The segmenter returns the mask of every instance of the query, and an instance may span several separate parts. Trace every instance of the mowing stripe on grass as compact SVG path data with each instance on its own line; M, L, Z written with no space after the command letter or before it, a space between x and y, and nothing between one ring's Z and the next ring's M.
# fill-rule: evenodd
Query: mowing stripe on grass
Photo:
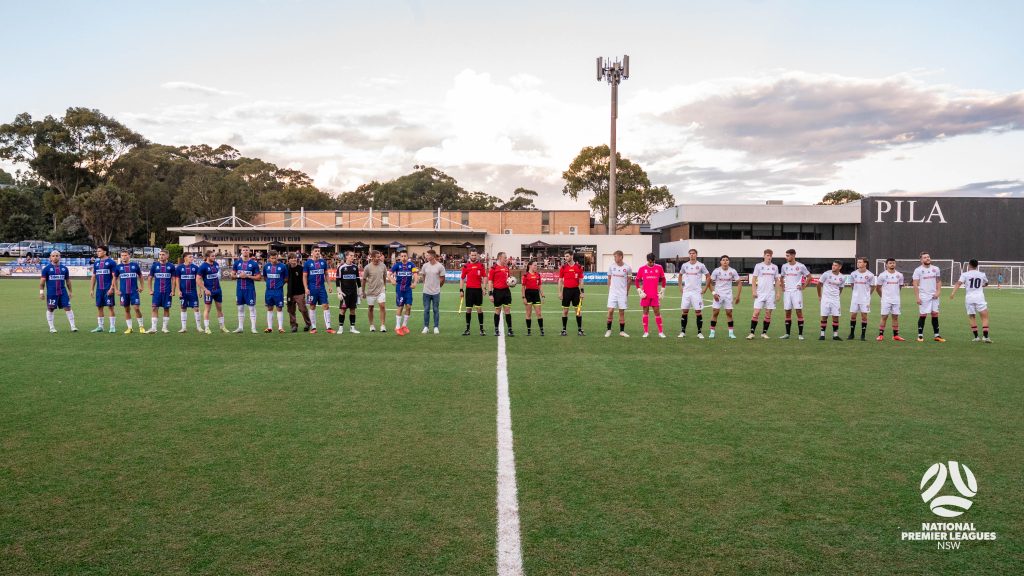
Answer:
M497 572L499 576L519 576L523 574L520 530L512 430L505 338L504 322L500 323L501 328L497 346Z

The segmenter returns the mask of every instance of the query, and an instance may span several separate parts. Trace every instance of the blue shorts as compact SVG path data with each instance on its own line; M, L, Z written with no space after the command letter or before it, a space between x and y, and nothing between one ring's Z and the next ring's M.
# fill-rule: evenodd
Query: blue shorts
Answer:
M70 308L70 299L67 293L56 294L58 295L47 294L47 298L46 302L48 310L63 309Z
M207 291L204 294L204 301L206 304L210 304L213 302L222 303L222 293L220 289L215 291Z
M236 289L236 305L242 305L255 306L256 296L256 292L254 287L250 287L245 289Z
M198 299L198 294L193 292L194 293L185 294L180 297L179 301L182 309L195 308L199 308Z
M401 306L412 305L413 301L413 293L411 288L409 289L400 291L396 291L396 306Z
M95 303L96 307L100 308L105 307L114 307L114 296L106 292L108 291L97 291L95 294Z
M140 306L140 297L138 292L133 293L127 294L122 293L119 298L120 304L125 307L130 306Z
M328 295L324 287L320 287L319 289L311 288L310 292L307 296L307 303L314 306L319 305L328 305L329 303Z
M158 292L154 292L152 296L152 308L159 308L170 309L172 305L172 297L170 293L166 293L162 294Z
M280 308L284 306L284 298L283 291L267 291L265 294L265 305L268 307L273 307Z

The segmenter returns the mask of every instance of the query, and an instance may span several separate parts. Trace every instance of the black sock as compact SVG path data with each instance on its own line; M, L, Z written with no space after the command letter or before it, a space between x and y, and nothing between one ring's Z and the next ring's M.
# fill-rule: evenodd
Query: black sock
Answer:
M688 322L688 315L685 315L681 316L681 331L685 334L686 330Z
M919 316L918 323L918 335L919 337L923 337L924 332L925 320L926 320L925 316Z
M728 328L731 330L732 330L734 326L734 322L731 320L730 319L727 323Z
M467 330L469 330L471 326L472 313L468 311L465 313L466 329Z
M855 331L856 321L851 319L850 324L850 337L851 339L854 335Z
M480 328L481 332L483 331L484 327L484 315L483 311L479 311L477 314Z
M766 334L769 329L770 325L770 320L766 319L763 323L763 325L762 334Z
M341 312L339 312L338 323L339 323L339 327L344 326L344 314Z
M563 316L562 319L562 327L563 331L566 330L567 326L567 316Z
M608 319L606 328L609 332L611 329L612 325L612 321Z
M861 323L861 336L863 339L866 335L867 326L867 322L863 321Z
M499 326L500 322L500 315L496 312L493 316L493 323L495 330L497 330Z
M785 325L785 332L788 336L791 333L792 321L787 319L784 323Z
M989 336L989 330L987 326L983 326L983 336L984 338L988 338Z
M804 320L801 319L797 321L798 329L798 334L802 336L804 331Z
M532 328L532 318L526 318L526 324L528 331Z
M506 313L505 316L505 320L506 326L510 331L512 327L512 318L510 313Z
M350 326L354 327L356 323L356 315L353 313L349 315Z
M624 332L625 330L625 323L620 322L619 324L620 332Z
M932 326L933 330L935 336L938 337L940 332L939 329L939 318L936 316L932 316L931 321Z
M543 319L539 317L537 320L538 327L539 327L542 332L543 330Z
M834 320L832 323L832 328L833 334L838 334L838 330L839 324L838 320Z
M972 328L973 337L978 338L978 330L976 326Z
M750 329L750 333L753 334L755 333L757 325L757 320L755 319L751 320Z
M696 315L697 331L699 335L702 331L703 323L703 318L701 314Z
M713 319L710 322L710 326L711 330L714 330L715 329L717 324L717 320Z
M885 331L884 327L882 327L880 326L878 335L881 336L883 336Z
M899 335L899 331L898 329L894 327L893 330L893 335L894 337Z
M582 330L582 316L577 314L576 318L576 322L578 329L578 330Z

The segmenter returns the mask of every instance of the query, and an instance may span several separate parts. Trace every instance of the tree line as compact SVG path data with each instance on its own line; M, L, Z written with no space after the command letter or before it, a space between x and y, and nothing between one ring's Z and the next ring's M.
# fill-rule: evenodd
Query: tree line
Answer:
M205 144L170 146L153 142L96 109L69 108L62 117L33 118L27 113L18 114L13 121L0 126L0 158L19 167L13 175L0 170L0 239L7 242L36 237L65 242L106 244L112 242L161 245L174 240L166 228L226 216L234 206L242 218L257 211L305 208L309 210L417 209L476 210L536 210L537 191L517 187L507 200L484 192L466 190L451 176L434 167L416 165L410 173L386 182L373 181L335 196L317 188L308 174L244 155L229 145L214 147ZM562 176L567 180L562 193L575 200L582 194L593 193L588 205L601 222L608 222L608 147L585 147ZM620 224L644 221L656 210L672 205L673 199L665 186L652 186L644 170L627 159L618 160Z

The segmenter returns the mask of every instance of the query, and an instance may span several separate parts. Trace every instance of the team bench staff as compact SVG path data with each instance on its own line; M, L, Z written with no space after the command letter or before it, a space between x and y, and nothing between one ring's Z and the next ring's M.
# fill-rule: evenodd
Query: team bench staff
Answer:
M161 332L168 333L173 298L178 295L181 309L181 332L187 332L187 311L192 308L199 331L210 335L210 312L216 307L220 332L225 332L219 266L210 250L198 267L187 254L181 266L169 263L167 251L161 251L147 276L152 311L150 330L145 329L140 305L144 273L128 251L121 251L119 263L108 257L105 245L97 248L90 289L98 312L95 333L105 332L105 310L109 310L109 331L115 332L114 297L124 309L127 335L133 333L133 316L141 333L155 334L163 310ZM338 268L338 294L341 306L340 329L347 310L352 333L359 334L355 329L356 290L361 289L364 302L369 296L372 332L374 306L380 306L382 333L386 283L395 284L396 335L407 335L413 291L420 282L430 288L423 301L434 311L434 334L439 333L437 310L444 273L432 250L423 271L416 267L404 250L390 270L381 263L381 254L375 253L372 263L361 270L348 252ZM767 338L770 313L785 292L786 332L781 338L791 337L791 311L796 310L799 340L803 340L803 290L810 282L810 275L791 248L780 271L768 249L751 275L755 300L749 339L754 339L760 311L767 312L760 337ZM473 309L477 312L481 335L485 335L483 307L484 290L494 309L494 334L499 335L500 316L504 313L507 336L514 336L511 290L518 282L508 271L506 254L499 253L496 263L489 270L474 250L460 275L460 310L465 304L465 336L469 336ZM692 308L697 314L697 337L701 339L703 292L712 292L713 308L710 337L714 339L719 310L725 308L729 322L729 338L733 338L732 305L739 302L742 278L729 264L728 255L720 258L721 266L710 272L697 260L697 250L691 250L683 272L680 338L686 334L688 312ZM666 284L664 271L651 253L635 276L617 251L608 271L609 298L606 337L612 334L613 312L619 311L619 334L626 337L624 312L628 306L628 287L634 283L642 301L644 338L649 335L649 311L654 312L659 337L665 338L660 310ZM849 277L852 283L849 339L854 339L858 318L861 340L865 340L873 293L881 299L882 313L877 340L883 340L888 318L892 320L893 340L899 341L900 291L905 281L891 257L886 263L886 270L877 276L867 270L868 260L862 257ZM244 246L235 265L238 324L235 333L244 332L245 308L249 309L250 330L256 333L255 282L264 281L267 325L264 331L271 334L276 311L279 332L283 333L283 288L287 271L275 252L269 252L269 262L260 267ZM925 324L930 318L935 342L945 342L939 331L939 296L941 292L941 272L924 251L911 279L919 311L917 341L924 341ZM55 333L54 310L64 309L72 332L77 331L71 306L72 283L59 251L53 251L41 272L39 296L46 304L46 317L50 331ZM951 300L962 286L966 292L965 302L974 340L989 343L989 310L983 294L989 280L972 259L950 294ZM315 248L303 266L303 282L310 311L311 334L316 334L315 308L322 307L326 333L336 333L331 327L330 291L326 283L328 263ZM584 293L582 268L568 251L558 272L558 294L562 308L562 336L566 336L569 311L574 308L578 335L583 337L582 308ZM840 297L848 278L841 273L842 263L838 261L817 280L821 314L819 340L826 340L826 328L831 318L833 340L839 340ZM531 262L523 279L522 298L526 312L527 335L532 335L532 316L537 317L541 337L544 333L540 305L544 297L535 262ZM429 333L429 315L425 315L422 334ZM205 304L201 322L199 315L199 296Z

